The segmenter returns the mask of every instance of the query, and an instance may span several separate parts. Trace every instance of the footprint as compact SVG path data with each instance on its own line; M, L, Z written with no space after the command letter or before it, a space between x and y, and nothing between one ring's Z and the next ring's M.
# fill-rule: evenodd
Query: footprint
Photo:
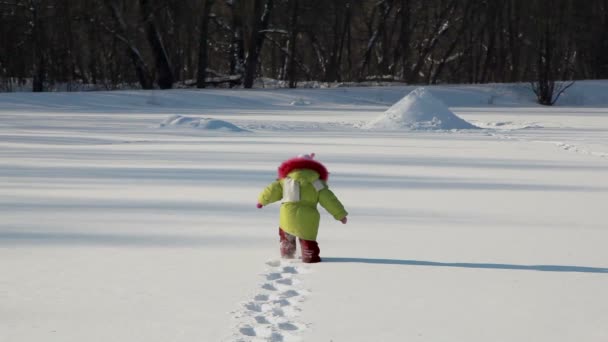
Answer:
M262 308L259 304L252 302L245 304L245 308L250 311L261 313L262 312Z
M255 319L258 324L270 324L270 323L267 319L266 317L262 316L256 316Z
M283 335L279 334L280 333L273 332L270 337L270 341L273 342L283 342L284 340L284 339Z
M272 314L277 317L283 317L285 316L285 312L280 308L273 308L272 310Z
M255 302L256 301L268 301L269 297L268 295L260 294L259 294L254 297Z
M288 290L282 293L281 292L281 296L285 298L289 298L301 295L296 291L294 290Z
M270 281L275 280L283 278L282 277L281 273L271 273L266 276L266 279Z
M299 273L296 267L291 266L287 266L283 268L283 273L296 274L298 274Z
M293 331L298 330L298 327L295 325L291 323L287 322L283 323L279 323L278 325L279 329L284 330Z
M272 284L268 283L266 283L261 286L261 287L266 290L271 291L277 291L276 286L275 288ZM277 282L279 282L278 280Z
M286 299L281 299L273 301L273 303L278 305L282 307L291 305L291 303Z
M277 283L285 285L293 285L293 283L294 283L292 279L284 278L282 279L280 279L276 281Z
M252 337L256 336L256 333L254 328L249 326L244 326L246 327L242 327L239 329L240 333L246 336L250 336Z
M254 327L249 325L247 325L240 328L239 327L239 331L242 335L250 337L258 337L264 339L265 341L272 340L274 334L276 334L271 327L267 325L259 326ZM259 339L255 339L256 342ZM282 334L281 337L282 339Z

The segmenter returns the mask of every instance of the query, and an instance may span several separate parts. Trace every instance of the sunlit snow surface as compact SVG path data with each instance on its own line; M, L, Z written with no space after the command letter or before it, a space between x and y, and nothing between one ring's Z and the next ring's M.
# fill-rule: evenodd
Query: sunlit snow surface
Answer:
M500 85L428 87L434 96L458 116L481 130L371 130L363 128L417 87L385 87L278 90L182 90L34 94L28 93L0 94L0 341L414 341L608 341L608 226L605 221L608 192L608 81L578 82L554 108L537 106L524 85ZM259 210L255 208L258 192L275 178L279 162L298 154L312 152L330 169L329 185L350 212L347 226L323 212L319 240L324 263L312 265L278 258L278 203ZM201 125L211 119L246 130L214 129Z

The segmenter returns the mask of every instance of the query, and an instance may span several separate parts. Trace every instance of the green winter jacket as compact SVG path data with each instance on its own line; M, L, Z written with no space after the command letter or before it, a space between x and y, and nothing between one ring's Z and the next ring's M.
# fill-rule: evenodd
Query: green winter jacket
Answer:
M310 169L298 169L290 172L284 177L268 185L259 195L258 202L264 206L283 199L280 211L280 227L286 232L305 240L316 240L318 232L320 217L317 207L317 202L324 208L337 220L341 220L348 214L341 203L328 187L326 182L320 179L319 173Z

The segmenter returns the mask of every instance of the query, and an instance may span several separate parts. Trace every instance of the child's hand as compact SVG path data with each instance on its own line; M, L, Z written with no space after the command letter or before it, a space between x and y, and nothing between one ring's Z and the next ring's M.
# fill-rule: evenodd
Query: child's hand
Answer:
M342 222L344 224L348 223L347 222L347 217L345 217L339 221Z
M259 209L263 208L263 205L261 203L257 203L256 207Z

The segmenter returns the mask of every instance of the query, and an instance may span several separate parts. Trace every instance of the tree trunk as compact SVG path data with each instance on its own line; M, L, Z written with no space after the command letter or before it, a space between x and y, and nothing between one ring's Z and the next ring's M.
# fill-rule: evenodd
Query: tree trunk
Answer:
M252 17L252 30L250 38L245 67L244 84L244 88L252 88L255 78L257 70L259 57L265 38L265 34L261 31L265 30L268 26L273 5L273 0L267 0L262 12L262 4L263 0L254 0L254 9Z
M347 1L344 8L335 8L334 13L334 31L335 37L333 41L332 49L329 55L323 78L324 81L331 82L341 81L343 76L340 73L340 68L342 60L342 56L347 35L351 22L352 10L350 1Z
M507 4L508 22L507 26L508 32L508 36L509 54L511 58L510 71L507 81L510 82L516 82L521 81L520 64L520 49L521 43L519 37L520 32L519 28L520 16L524 14L520 12L519 0L508 0Z
M201 17L199 31L200 29L199 42L199 48L197 80L197 88L205 88L206 71L208 63L208 32L209 16L214 0L206 0L204 9Z
M293 0L294 2L290 26L291 26L291 32L289 42L289 62L287 67L288 71L287 73L289 81L289 88L296 88L297 84L296 71L296 59L295 57L297 41L298 31L298 20L299 0Z
M242 11L240 10L241 2L238 0L227 0L227 4L230 8L232 13L232 35L229 54L230 54L230 74L244 76L244 71L245 60L244 53L244 43L243 26Z
M416 63L409 73L408 80L415 80L420 76L418 76L424 65L427 58L439 43L440 39L447 31L447 28L443 26L446 24L446 20L452 16L456 4L456 0L452 0L442 8L440 14L435 20L432 31L430 32L429 37L423 47L421 52L420 52Z
M123 42L126 46L128 55L132 62L135 69L135 72L140 84L143 89L154 89L148 68L139 50L132 41L127 38L127 27L125 22L122 17L121 13L115 3L110 0L105 0L105 5L109 10L120 32L113 32L115 38Z
M378 11L379 15L378 23L374 31L368 41L366 49L362 60L359 66L359 79L362 79L366 68L368 67L373 50L375 47L380 36L384 34L387 19L392 9L392 1L389 2L385 0L378 3L377 6L381 9ZM372 20L373 23L373 17Z
M393 59L395 63L400 62L401 66L401 78L404 82L408 82L407 75L409 55L410 33L411 35L410 20L411 9L410 4L410 0L402 0L401 2L400 15L401 23L398 41L400 45L395 50L395 54Z
M494 64L493 61L495 50L495 45L497 32L496 30L494 14L494 10L490 10L492 11L491 17L488 19L493 22L485 24L487 30L488 40L487 45L480 76L477 83L486 83L488 80L488 73L490 66ZM494 5L490 5L493 7Z
M463 41L463 37L465 32L469 27L470 23L470 18L475 14L476 10L472 5L475 0L468 0L465 5L463 9L460 28L459 29L450 45L445 52L439 64L435 69L430 79L430 84L437 84L439 76L440 76L448 60L456 49L457 45Z
M33 92L43 92L46 73L46 64L43 47L42 46L44 40L45 42L45 37L43 37L43 29L41 25L39 9L38 7L39 3L35 1L30 1L30 5L32 32L33 54L34 67L32 89Z
M160 33L154 21L155 17L149 0L140 0L141 14L143 19L146 36L152 50L155 62L157 77L157 82L160 89L168 89L172 88L174 81L174 77L169 59L161 38Z

